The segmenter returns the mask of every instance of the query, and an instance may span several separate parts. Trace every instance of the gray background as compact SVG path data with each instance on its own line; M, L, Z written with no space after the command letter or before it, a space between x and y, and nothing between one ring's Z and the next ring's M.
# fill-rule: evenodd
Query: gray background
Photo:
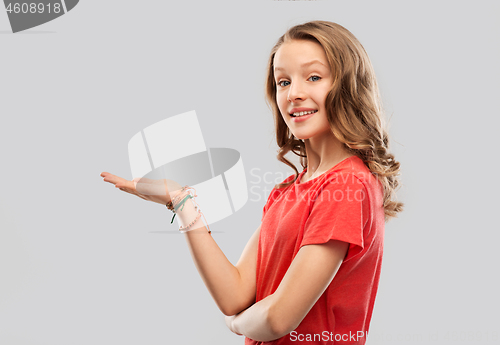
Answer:
M190 110L196 110L208 147L230 147L241 152L250 190L248 203L235 215L212 226L214 238L234 264L259 223L263 206L272 185L292 172L277 160L272 117L263 98L265 67L272 44L289 26L315 19L333 20L352 31L368 51L376 70L390 124L393 151L402 165L403 185L398 197L407 204L404 214L387 224L383 272L370 330L369 344L498 344L498 200L496 137L498 124L500 7L497 1L480 1L472 5L450 1L422 1L411 3L398 1L248 2L115 1L82 1L71 12L42 26L13 35L5 11L0 10L0 107L1 111L0 268L0 343L12 345L149 344L243 344L243 339L227 330L222 316L197 273L182 235L171 233L170 212L163 207L126 194L101 181L99 174L105 170L131 179L127 150L128 140L140 130L163 119Z

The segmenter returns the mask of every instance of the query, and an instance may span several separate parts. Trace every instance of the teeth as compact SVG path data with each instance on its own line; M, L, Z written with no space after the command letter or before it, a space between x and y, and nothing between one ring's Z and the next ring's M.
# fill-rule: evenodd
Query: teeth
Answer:
M292 115L296 117L306 115L311 114L316 112L316 110L312 110L314 111L298 112L296 112L292 114Z

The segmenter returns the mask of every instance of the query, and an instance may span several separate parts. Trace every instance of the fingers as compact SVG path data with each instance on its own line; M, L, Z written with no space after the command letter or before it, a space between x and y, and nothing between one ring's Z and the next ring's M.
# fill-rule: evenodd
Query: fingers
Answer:
M136 191L136 183L132 181L127 180L123 180L125 181L122 181L124 187L130 190Z
M116 178L116 176L111 174L107 172L104 172L99 175L102 177L103 177L103 181L111 183L113 183L114 178Z
M108 172L104 172L99 176L103 177L103 181L110 183L115 185L115 188L118 188L123 191L133 194L138 195L136 188L137 182L135 182L141 179L139 178L135 178L134 180L130 181L118 176L112 174Z
M135 178L130 181L120 177L112 174L108 172L102 172L100 177L103 177L103 181L114 184L116 188L117 188L128 193L136 195L146 200L151 199L146 196L163 196L167 195L166 184L164 180L156 180L145 178Z
M101 172L101 177L103 177L103 181L114 184L116 187L123 186L127 180L125 180L125 179L112 174L107 172L103 172L102 174Z
M102 172L100 176L104 178L102 179L106 182L114 183L118 181L120 178L117 176L107 172Z

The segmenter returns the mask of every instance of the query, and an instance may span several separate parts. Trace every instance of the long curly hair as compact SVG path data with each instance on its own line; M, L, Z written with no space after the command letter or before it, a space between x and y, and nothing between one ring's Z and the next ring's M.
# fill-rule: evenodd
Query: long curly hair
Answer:
M325 106L330 127L336 138L343 144L347 151L359 157L369 169L379 180L384 188L383 204L386 222L403 210L403 203L396 201L396 191L399 185L400 164L389 151L389 138L386 130L379 90L372 64L364 48L352 33L339 24L326 21L311 21L291 28L280 38L272 49L267 68L266 99L274 115L277 143L279 147L277 159L289 166L295 171L295 178L287 183L276 184L275 188L283 188L295 182L299 174L297 168L284 156L291 151L300 158L300 163L303 168L307 168L307 156L304 142L294 137L283 119L278 107L274 71L274 56L282 44L294 40L309 40L320 44L325 51L332 74L333 83L325 101Z

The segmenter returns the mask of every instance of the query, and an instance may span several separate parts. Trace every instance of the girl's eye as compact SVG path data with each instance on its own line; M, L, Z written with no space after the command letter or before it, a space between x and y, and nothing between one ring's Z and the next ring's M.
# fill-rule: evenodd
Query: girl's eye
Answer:
M288 85L290 83L289 82L285 80L281 81L280 81L276 84L282 87L284 87ZM288 83L288 84L285 85L284 83Z
M318 81L322 78L318 76L312 76L308 79L311 79L315 78L315 80L310 80L313 81Z

